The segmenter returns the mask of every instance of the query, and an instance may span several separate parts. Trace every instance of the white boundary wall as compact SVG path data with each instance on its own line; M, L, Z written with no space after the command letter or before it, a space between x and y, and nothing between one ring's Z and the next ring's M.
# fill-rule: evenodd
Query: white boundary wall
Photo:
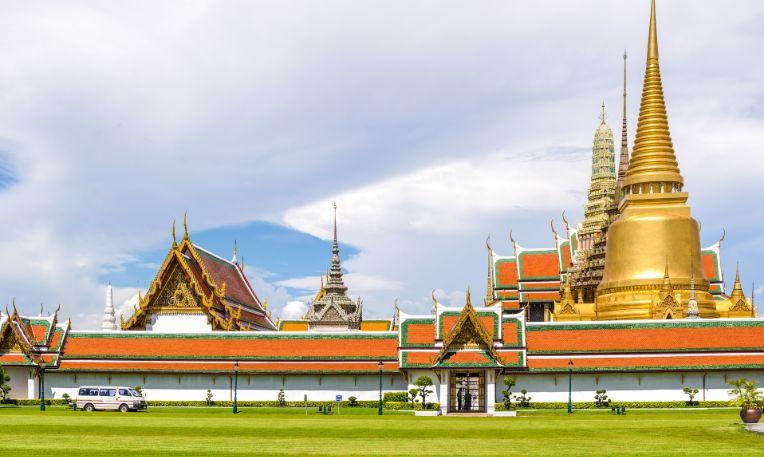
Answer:
M65 392L74 397L77 393L78 387L85 385L109 385L140 386L148 400L173 400L202 401L206 399L208 388L213 393L213 400L226 401L233 399L233 374L101 374L70 374L47 372L45 380L47 394L60 399ZM342 395L344 400L353 395L359 400L377 400L379 396L379 375L257 375L239 374L237 396L241 401L277 401L279 390L283 388L286 401L302 401L306 393L309 401L334 401L336 395ZM401 375L384 374L382 378L382 392L401 391L406 390L406 385Z
M764 388L764 371L750 371L717 372L633 373L573 374L573 402L593 402L596 390L605 389L609 398L614 401L684 401L688 398L681 390L685 387L696 387L700 390L696 400L723 401L729 400L727 382L742 377L755 380ZM61 398L64 393L75 396L80 385L110 385L141 386L149 400L205 400L208 388L212 391L213 399L223 401L232 399L233 374L123 374L91 373L83 374L61 373L50 370L45 373L46 397ZM338 393L345 399L352 395L361 400L377 400L379 395L379 375L256 375L240 374L238 381L238 399L243 400L276 401L279 390L283 387L287 401L301 401L306 393L309 400L332 401ZM517 381L512 393L526 389L533 402L566 402L568 397L568 374L520 374L498 375L494 386L487 382L486 393L488 397L493 387L495 403L502 402L503 378L511 375ZM432 370L408 370L408 384L400 374L384 374L382 385L383 392L409 391L417 377L425 374L435 382L427 401L438 402L444 410L447 405L447 373L441 382ZM28 368L6 367L12 389L9 396L16 399L37 398L38 381Z

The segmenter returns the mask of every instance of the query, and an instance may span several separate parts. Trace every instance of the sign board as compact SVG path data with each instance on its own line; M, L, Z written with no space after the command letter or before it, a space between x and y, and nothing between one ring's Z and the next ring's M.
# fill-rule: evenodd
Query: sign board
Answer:
M336 399L335 397L336 402L341 402L342 400L342 395L336 395Z

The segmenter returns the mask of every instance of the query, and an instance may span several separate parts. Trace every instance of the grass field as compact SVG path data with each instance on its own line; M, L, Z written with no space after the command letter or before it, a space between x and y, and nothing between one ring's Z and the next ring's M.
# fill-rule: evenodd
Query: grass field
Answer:
M341 416L323 416L311 410L308 416L300 409L244 408L236 417L226 408L153 408L146 412L121 414L117 412L76 412L60 407L50 407L44 414L34 407L0 408L0 449L3 455L214 455L376 455L437 456L526 454L531 455L745 455L764 454L764 436L745 431L735 409L693 410L630 411L623 417L603 411L577 411L570 417L563 411L521 412L518 418L424 417L392 412L378 418L374 409L344 409Z

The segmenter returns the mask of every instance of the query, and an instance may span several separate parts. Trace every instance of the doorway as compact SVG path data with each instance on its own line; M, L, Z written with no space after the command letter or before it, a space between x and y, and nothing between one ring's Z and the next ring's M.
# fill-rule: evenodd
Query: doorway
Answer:
M449 412L485 412L485 375L484 371L477 371L461 372L452 372L450 377L449 400Z

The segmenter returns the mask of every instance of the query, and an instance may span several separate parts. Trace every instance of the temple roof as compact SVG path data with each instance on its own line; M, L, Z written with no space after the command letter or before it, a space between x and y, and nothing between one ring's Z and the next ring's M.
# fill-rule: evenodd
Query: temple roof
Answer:
M275 326L266 311L266 305L260 301L246 277L242 268L236 260L228 261L192 243L187 228L183 238L179 244L174 239L171 247L156 277L152 282L145 297L140 297L134 313L129 319L122 321L122 328L126 330L146 330L155 314L206 314L213 330L274 330Z

